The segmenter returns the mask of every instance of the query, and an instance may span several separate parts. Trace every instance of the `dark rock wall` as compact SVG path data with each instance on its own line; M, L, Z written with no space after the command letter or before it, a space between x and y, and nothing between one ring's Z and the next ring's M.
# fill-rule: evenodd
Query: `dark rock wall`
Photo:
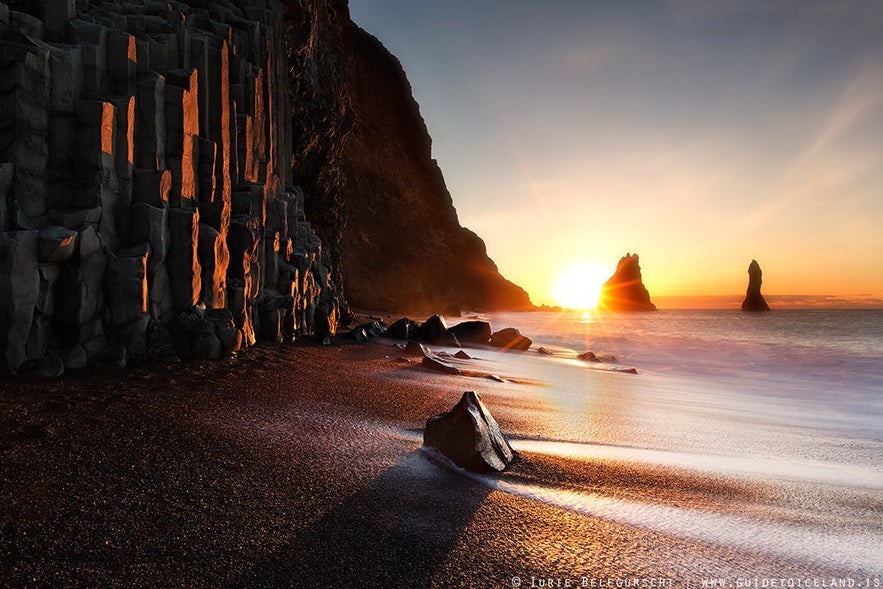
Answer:
M252 344L258 337L277 340L299 334L323 334L334 331L342 303L318 238L305 218L305 192L291 183L290 162L293 140L283 7L273 0L214 0L210 2L33 0L0 4L0 351L7 370L55 372L46 366L78 367L97 362L123 363L131 356L215 358Z
M289 47L290 63L294 65L292 86L295 127L293 177L317 198L307 202L307 213L329 249L335 267L341 267L347 299L352 305L373 308L429 310L436 311L454 304L463 308L498 309L525 309L531 307L527 293L501 276L479 237L461 226L441 172L431 153L431 140L400 63L379 41L350 22L346 2L300 0L291 11L289 39L304 40Z

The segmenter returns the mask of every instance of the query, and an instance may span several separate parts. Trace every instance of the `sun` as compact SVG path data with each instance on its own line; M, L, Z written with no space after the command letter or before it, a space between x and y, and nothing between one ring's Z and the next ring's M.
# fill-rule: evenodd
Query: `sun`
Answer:
M552 294L557 304L563 307L574 309L594 309L600 296L603 283L612 276L612 270L599 263L593 262L582 262L568 268L560 274L555 284Z

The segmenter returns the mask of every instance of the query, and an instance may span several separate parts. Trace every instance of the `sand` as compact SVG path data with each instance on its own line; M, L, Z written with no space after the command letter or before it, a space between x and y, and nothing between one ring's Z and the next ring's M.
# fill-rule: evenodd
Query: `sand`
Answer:
M453 405L464 390L478 390L505 432L525 441L544 429L537 416L566 411L542 405L542 378L533 367L520 374L499 364L509 383L497 383L482 376L495 362L476 363L473 376L434 375L412 363L402 363L388 340L364 346L259 346L226 361L75 374L51 381L2 382L0 406L0 586L233 587L458 587L613 586L637 582L645 586L700 587L704 578L777 577L831 577L850 573L817 564L672 536L494 488L494 481L472 479L437 462L420 449L424 419ZM619 500L726 513L763 502L757 489L668 467L572 459L525 452L500 481L598 494Z

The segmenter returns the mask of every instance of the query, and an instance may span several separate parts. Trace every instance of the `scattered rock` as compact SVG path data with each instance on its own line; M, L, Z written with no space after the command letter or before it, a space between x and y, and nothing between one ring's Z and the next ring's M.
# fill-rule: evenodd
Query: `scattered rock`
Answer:
M761 293L762 277L762 271L757 261L753 259L748 268L749 282L744 300L741 307L743 311L756 312L762 312L769 311L770 308Z
M506 381L506 380L499 376L494 374L490 374L486 376L488 377L487 378L496 382L503 383L507 382Z
M544 355L553 355L553 353L547 349L543 347L540 347L537 351L539 354Z
M362 324L352 329L348 336L360 343L366 343L371 339L383 336L388 329L385 323L379 320L372 321L374 322Z
M593 351L588 351L578 355L577 358L583 360L583 361L600 362L600 361Z
M475 392L469 391L464 393L461 399L449 412L440 414L428 419L424 433L424 445L436 449L460 467L476 472L503 471L513 460L515 453L492 415Z
M476 320L462 322L450 328L450 332L454 334L460 342L477 343L486 344L491 339L492 331L489 322Z
M613 275L604 283L598 303L598 309L616 311L655 311L657 307L651 302L649 293L643 284L638 255L627 253L625 257L621 258Z
M596 356L596 360L603 363L614 363L618 362L617 358L611 354L601 354Z
M522 335L519 330L510 327L493 333L489 341L490 345L501 348L516 350L527 350L532 344L532 340Z
M454 354L454 358L466 360L468 360L472 359L472 357L462 350L460 350Z
M432 354L423 356L422 365L427 368L436 371L454 375L460 375L461 371L455 366L443 360L437 356Z
M405 356L416 357L421 357L429 355L432 353L430 349L424 345L418 342L414 341L410 341L403 349L403 353Z

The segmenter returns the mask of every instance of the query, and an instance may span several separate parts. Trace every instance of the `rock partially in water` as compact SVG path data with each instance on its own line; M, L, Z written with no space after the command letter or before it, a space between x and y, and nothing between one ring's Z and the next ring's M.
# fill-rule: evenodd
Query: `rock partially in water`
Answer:
M657 307L651 302L649 293L643 283L638 255L627 253L625 257L621 258L613 275L603 285L598 304L599 309L615 311L655 311Z
M749 282L744 300L741 307L743 311L758 312L763 312L771 310L761 293L762 277L762 271L757 261L753 259L748 268Z
M450 328L450 332L454 334L460 342L477 343L486 344L490 340L492 333L491 325L485 321L474 320L462 322Z
M527 350L532 344L532 340L522 335L519 330L510 327L493 333L489 341L490 345L500 348L518 350Z
M423 356L422 366L435 371L455 375L460 375L461 371L455 366L444 360L438 356L432 354L428 354Z
M591 351L588 351L578 355L577 358L584 361L596 362L600 362L595 353Z
M430 317L419 327L414 335L414 339L425 342L445 344L450 345L454 339L450 333L443 317L437 314Z
M424 445L436 449L460 467L475 472L503 471L512 461L515 454L496 421L477 393L469 391L464 393L461 399L449 412L440 414L428 419L424 433Z
M539 354L544 355L553 355L553 352L552 352L544 347L540 347L537 351Z

